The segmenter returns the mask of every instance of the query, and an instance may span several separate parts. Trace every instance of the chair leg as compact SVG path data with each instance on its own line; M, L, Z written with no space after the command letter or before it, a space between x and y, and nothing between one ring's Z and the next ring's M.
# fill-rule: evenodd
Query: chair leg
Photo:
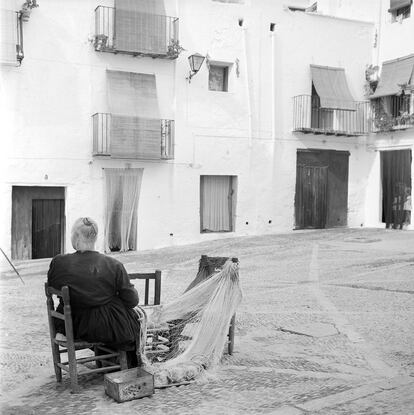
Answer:
M121 370L129 369L128 368L127 353L128 352L119 350L119 358Z
M61 360L59 350L59 346L56 344L52 344L52 352L54 368L56 378L57 382L62 382L62 370L58 365L58 363L61 363Z
M68 355L69 373L71 385L72 393L78 393L80 389L78 383L78 375L77 368L76 353L74 348L68 347Z
M95 356L99 356L100 355L100 351L98 346L94 346L94 352ZM102 362L103 361L99 360L94 361L96 362L96 366L97 368L101 368L102 366Z
M233 355L234 348L234 344L235 326L235 315L233 315L230 325L229 330L228 336L229 340L228 345L228 351L229 355Z

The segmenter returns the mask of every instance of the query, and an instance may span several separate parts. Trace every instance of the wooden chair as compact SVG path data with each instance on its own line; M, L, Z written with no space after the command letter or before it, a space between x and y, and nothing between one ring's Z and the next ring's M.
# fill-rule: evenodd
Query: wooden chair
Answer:
M155 272L151 273L128 273L130 280L137 280L135 279L145 280L144 301L144 306L155 305L159 305L161 300L161 276L162 274L160 270L156 270ZM152 280L154 281L153 300L151 303L149 302L150 282Z
M129 273L130 280L145 279L144 299L143 308L159 305L161 304L161 276L162 274L160 270L157 270L153 273ZM147 342L145 347L145 351L148 358L153 358L154 359L158 356L165 355L169 349L169 339L166 331L158 329L147 329ZM154 279L153 297L150 303L150 281Z
M74 338L71 306L70 303L70 288L66 285L60 290L53 289L46 281L45 289L48 319L54 368L57 382L62 382L62 370L69 372L72 393L79 392L78 377L80 375L94 373L103 373L118 370L127 369L126 351L114 350L101 343L93 343ZM56 340L56 331L54 319L64 320L66 340ZM53 295L62 298L64 305L64 310L63 314L55 310L53 298ZM81 373L78 372L78 364L83 364L90 362L96 362L96 369L87 368ZM76 352L87 349L92 349L95 355L86 357L77 357ZM68 360L64 362L61 361L61 353L67 353ZM113 363L117 358L120 363Z
M72 316L70 301L70 287L64 286L61 290L57 290L45 283L45 291L50 335L54 368L57 382L62 382L62 370L69 373L72 391L74 393L79 392L78 377L80 375L94 373L104 373L112 371L128 369L126 351L115 350L102 343L93 343L74 338ZM150 287L150 281L154 280L154 296L152 304L160 304L161 288L161 271L157 270L153 273L137 273L129 274L130 279L141 279L145 281L144 305L150 305L149 297ZM56 331L54 319L64 320L66 337L66 341L56 340ZM63 314L56 311L54 306L53 295L62 298L64 305L64 310ZM88 362L96 362L96 369L87 368L81 373L78 372L78 364L90 363ZM77 357L75 352L86 349L90 349L94 351L94 355L86 357ZM69 361L61 362L61 353L67 353Z

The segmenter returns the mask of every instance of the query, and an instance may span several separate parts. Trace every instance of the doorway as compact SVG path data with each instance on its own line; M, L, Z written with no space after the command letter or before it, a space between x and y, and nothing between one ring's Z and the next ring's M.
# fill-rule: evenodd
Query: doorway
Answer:
M64 231L64 199L32 199L32 257L33 259L53 257L63 251L63 238L62 238Z
M114 168L105 169L106 203L105 246L105 252L123 252L137 249L137 227L138 221L137 216L139 199L143 173L143 169L137 168L120 169Z
M295 229L326 228L346 226L347 222L348 180L349 156L348 152L332 150L306 149L297 151L296 189L295 198Z
M48 258L64 252L65 226L65 187L19 186L13 186L12 191L12 259L24 260L29 259Z
M411 150L403 150L381 151L381 170L382 192L382 222L385 223L387 228L402 229L404 225L410 224L411 209L409 201L412 193L411 178L411 171L412 155Z
M327 198L327 188L328 166L315 166L297 165L297 172L296 211L296 226L304 229L309 228L325 228L326 222Z
M314 86L312 83L311 108L311 128L315 129L328 130L328 131L333 130L334 122L334 110L327 108L321 108L320 98L316 91Z

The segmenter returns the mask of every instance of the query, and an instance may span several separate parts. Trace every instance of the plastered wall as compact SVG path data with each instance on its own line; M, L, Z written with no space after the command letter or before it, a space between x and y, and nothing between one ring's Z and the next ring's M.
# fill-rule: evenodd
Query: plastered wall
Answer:
M180 17L180 41L185 49L177 60L172 61L95 52L90 42L94 32L94 10L97 5L112 5L110 1L76 1L66 2L43 0L24 27L25 58L20 68L2 68L3 88L8 98L8 122L2 127L11 142L7 164L7 178L1 188L3 207L6 213L2 218L1 246L10 251L11 237L11 186L15 184L61 186L66 187L66 221L68 228L77 217L88 215L96 219L101 229L97 248L103 248L103 227L105 211L104 168L125 167L144 168L138 213L138 250L234 236L290 231L294 224L294 198L296 174L296 149L301 148L317 148L349 151L349 226L359 226L366 223L366 188L377 153L366 150L365 138L327 137L292 133L292 96L310 93L311 82L309 64L344 66L351 92L356 100L363 99L364 67L370 62L373 31L373 24L287 11L280 2L262 0L259 7L256 2L228 3L199 0L166 1L167 13ZM175 119L175 161L100 160L92 157L92 113L107 111L105 72L109 69L156 74L161 117ZM236 227L233 234L199 234L199 177L206 174L238 176ZM229 92L208 91L208 71L206 62L190 84L186 79L189 69L187 57L196 52L207 55L211 61L226 62L230 67ZM70 232L66 231L66 247L70 250ZM275 32L270 32L270 22L275 24Z

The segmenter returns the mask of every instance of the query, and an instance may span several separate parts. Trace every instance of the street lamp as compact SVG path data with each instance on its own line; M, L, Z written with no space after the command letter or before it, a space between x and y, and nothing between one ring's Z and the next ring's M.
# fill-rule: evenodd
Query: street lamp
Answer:
M189 72L189 76L185 79L188 79L189 83L191 83L191 79L200 69L206 57L198 53L195 54L191 55L188 58L191 71Z

